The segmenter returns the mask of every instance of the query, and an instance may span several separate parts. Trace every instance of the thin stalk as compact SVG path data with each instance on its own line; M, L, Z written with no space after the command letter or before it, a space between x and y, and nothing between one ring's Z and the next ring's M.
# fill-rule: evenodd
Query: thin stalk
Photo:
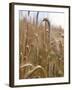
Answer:
M39 12L38 10L36 17L36 27L38 24L38 20Z
M25 51L24 56L27 56L28 51L26 47L28 44L28 36L29 24L27 19L27 28L26 35L25 46ZM28 11L28 18L30 14L30 11ZM28 61L26 57L26 63Z

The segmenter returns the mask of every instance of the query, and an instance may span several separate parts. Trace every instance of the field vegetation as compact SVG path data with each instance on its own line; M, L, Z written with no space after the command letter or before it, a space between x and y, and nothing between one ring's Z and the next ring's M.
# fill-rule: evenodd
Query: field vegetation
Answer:
M24 19L19 19L19 58L20 56L19 60L20 64L19 62L19 77L20 79L37 78L41 78L58 77L63 77L64 75L64 30L61 26L57 26L51 25L49 20L45 16L41 22L40 24L38 21L38 16L39 12L38 12L35 19L32 20L34 21L28 20L27 21L27 17L22 18ZM29 18L29 13L31 12L28 12L28 16Z

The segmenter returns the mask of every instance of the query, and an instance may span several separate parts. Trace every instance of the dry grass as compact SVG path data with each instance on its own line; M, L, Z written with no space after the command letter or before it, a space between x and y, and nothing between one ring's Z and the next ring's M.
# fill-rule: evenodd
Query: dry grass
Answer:
M50 26L50 32L49 29L48 25L44 26L43 24L38 25L37 22L39 21L36 21L36 24L34 19L33 22L29 21L29 23L26 19L26 16L24 19L19 21L19 47L20 48L19 51L20 60L19 58L20 63L19 76L20 79L29 78L38 78L55 77L63 77L64 75L64 38L63 33L64 35L64 30L60 27L54 26ZM38 20L38 15L37 18Z

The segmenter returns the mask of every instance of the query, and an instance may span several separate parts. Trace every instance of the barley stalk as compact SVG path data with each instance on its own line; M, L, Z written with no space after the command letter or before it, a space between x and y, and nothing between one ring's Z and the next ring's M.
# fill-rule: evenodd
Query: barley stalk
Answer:
M26 74L25 77L26 78L32 77L34 73L38 71L39 69L40 74L41 72L42 77L47 77L47 74L45 70L42 66L39 65L37 66Z

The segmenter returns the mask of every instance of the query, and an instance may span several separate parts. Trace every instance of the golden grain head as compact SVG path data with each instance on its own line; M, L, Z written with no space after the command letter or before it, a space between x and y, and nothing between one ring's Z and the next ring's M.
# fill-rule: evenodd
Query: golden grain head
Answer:
M25 47L29 49L29 45L25 45L27 46Z
M50 56L52 55L48 55L48 58L52 57Z
M47 32L50 30L46 29L46 33Z
M38 34L36 33L34 33L35 37L38 37Z

